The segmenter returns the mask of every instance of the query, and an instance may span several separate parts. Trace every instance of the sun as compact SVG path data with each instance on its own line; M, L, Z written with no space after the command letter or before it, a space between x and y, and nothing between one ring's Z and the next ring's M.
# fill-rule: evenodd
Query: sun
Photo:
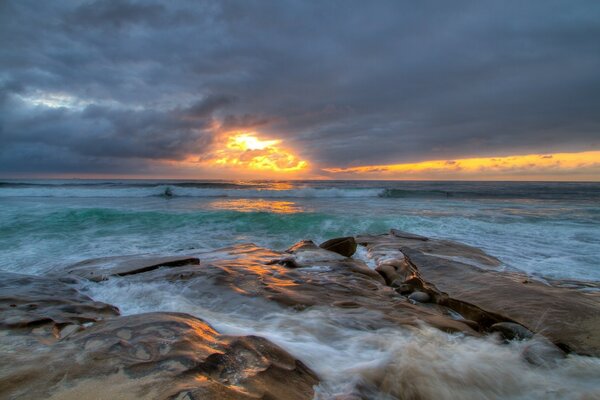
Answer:
M282 140L278 139L265 139L261 138L254 132L233 132L226 135L226 139L223 146L214 152L214 157L209 161L217 166L248 169L257 171L288 172L295 172L303 170L308 167L308 162L299 158L294 152L282 144Z
M279 144L282 140L261 140L254 136L248 133L243 133L233 136L229 137L227 147L230 149L238 149L243 151L250 150L263 150L266 148L275 146Z

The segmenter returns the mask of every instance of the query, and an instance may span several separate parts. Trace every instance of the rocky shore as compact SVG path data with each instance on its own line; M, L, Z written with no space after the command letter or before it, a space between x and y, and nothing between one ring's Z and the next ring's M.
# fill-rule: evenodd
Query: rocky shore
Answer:
M322 379L297 354L293 355L267 339L252 335L225 335L197 316L172 312L156 312L122 316L117 306L94 300L80 290L83 285L96 285L111 279L134 280L139 283L164 282L185 283L187 301L200 304L205 300L204 286L208 281L223 293L234 293L301 314L316 307L352 316L352 322L372 330L398 326L413 330L427 325L444 332L473 337L494 337L499 343L523 340L521 359L537 368L551 368L570 354L600 357L600 293L595 283L547 282L504 269L499 260L476 248L446 240L428 238L392 229L388 234L335 238L319 245L307 239L283 251L274 251L246 243L201 254L110 257L84 261L43 277L1 272L0 277L0 398L109 399L309 399L320 396L316 389ZM336 394L337 400L371 398L359 385L347 393ZM391 398L423 398L416 395L389 392Z

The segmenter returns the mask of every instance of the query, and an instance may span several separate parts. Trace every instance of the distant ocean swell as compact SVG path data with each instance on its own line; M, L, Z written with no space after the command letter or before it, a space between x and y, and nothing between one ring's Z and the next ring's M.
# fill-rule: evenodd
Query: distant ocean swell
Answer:
M385 197L385 189L352 189L330 188L300 188L277 190L269 189L213 187L198 187L176 184L172 185L121 187L102 187L92 186L88 187L76 186L63 186L51 187L47 186L35 187L5 187L0 186L0 197L94 197L98 198L109 197L122 197L126 198L163 196L168 197L198 197L202 198L219 197L246 198L314 198L323 197L327 198L346 197Z
M0 197L48 197L71 198L105 198L182 197L215 198L221 197L238 198L387 198L391 199L412 198L422 198L435 199L456 198L467 199L471 198L512 199L564 199L575 198L581 200L600 200L600 190L597 185L578 185L574 187L545 187L541 184L537 186L512 187L508 190L502 186L478 187L476 191L469 187L449 188L444 189L411 187L401 188L388 188L383 184L379 187L320 187L315 184L298 184L282 189L270 184L241 184L225 182L187 182L161 183L75 183L47 184L12 182L0 182Z

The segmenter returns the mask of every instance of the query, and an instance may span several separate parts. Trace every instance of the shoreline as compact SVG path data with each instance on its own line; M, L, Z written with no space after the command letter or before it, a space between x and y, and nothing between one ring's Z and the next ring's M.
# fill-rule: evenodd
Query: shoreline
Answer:
M13 348L9 355L22 371L4 371L0 381L11 383L0 394L8 398L75 394L109 379L123 393L149 398L247 398L255 396L298 399L319 398L369 398L376 395L402 396L399 388L388 388L372 376L372 367L355 382L340 386L331 372L313 359L315 355L297 353L299 342L267 331L272 340L253 335L253 330L265 329L248 320L214 311L231 303L234 311L245 303L252 304L257 320L270 315L288 318L304 330L302 315L318 315L325 322L341 318L344 324L335 321L333 327L367 335L376 340L396 330L418 342L425 335L435 335L442 352L444 335L489 348L501 355L510 349L511 362L530 373L535 370L558 371L581 355L600 357L600 296L584 287L577 288L541 283L521 274L500 270L500 261L478 249L452 241L433 239L392 229L388 234L337 238L318 245L305 239L283 252L245 244L193 255L162 258L145 256L111 257L81 262L42 278L2 272L5 296L0 299L3 348ZM165 284L183 291L189 310L151 311L140 298L141 313L115 308L126 288L158 288ZM451 389L413 387L423 399ZM14 351L24 346L36 349L24 356ZM50 371L39 370L37 366L41 362L56 366ZM192 315L171 313L192 310ZM218 333L222 330L249 334ZM497 389L488 381L490 393Z

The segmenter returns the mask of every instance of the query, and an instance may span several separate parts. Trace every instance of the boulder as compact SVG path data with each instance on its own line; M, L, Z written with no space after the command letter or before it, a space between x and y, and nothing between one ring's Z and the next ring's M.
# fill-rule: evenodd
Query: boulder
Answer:
M336 238L328 240L320 244L319 247L331 251L335 252L345 257L351 257L355 253L357 248L357 244L354 237L343 237L341 238Z
M408 296L408 299L411 300L422 303L426 303L430 301L431 297L427 293L419 291L415 291Z

